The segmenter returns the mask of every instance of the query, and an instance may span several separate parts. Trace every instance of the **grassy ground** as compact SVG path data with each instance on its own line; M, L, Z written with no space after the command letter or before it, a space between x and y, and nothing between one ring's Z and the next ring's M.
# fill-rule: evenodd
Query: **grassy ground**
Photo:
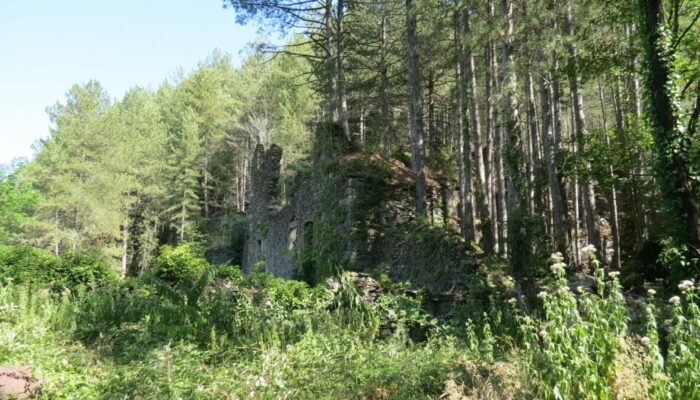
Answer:
M700 320L695 285L686 282L682 297L669 299L668 320L661 321L652 294L642 306L644 311L640 327L633 326L629 307L614 276L607 276L600 268L596 273L598 293L574 294L565 285L563 264L552 265L554 285L539 295L539 305L525 310L496 291L485 294L488 300L472 298L447 319L438 321L421 311L420 301L397 294L386 294L373 306L357 301L361 293L341 279L340 291L331 295L323 285L312 289L299 282L278 280L262 273L222 281L209 274L190 286L174 289L158 282L144 280L114 283L105 287L59 293L12 284L0 287L0 364L30 365L45 382L44 399L510 399L700 399Z

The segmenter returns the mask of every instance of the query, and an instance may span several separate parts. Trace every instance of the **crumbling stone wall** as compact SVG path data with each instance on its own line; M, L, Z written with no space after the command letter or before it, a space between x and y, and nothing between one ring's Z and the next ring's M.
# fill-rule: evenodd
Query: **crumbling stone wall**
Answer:
M264 261L266 271L285 278L301 277L301 266L298 261L306 240L324 240L309 235L313 225L321 216L322 191L337 197L333 203L342 209L343 221L336 221L338 233L344 236L343 258L357 271L376 271L386 273L395 280L412 282L416 286L428 288L436 292L452 289L454 285L469 286L464 277L476 264L476 259L467 252L467 247L443 230L421 231L424 237L416 237L410 233L416 230L414 174L400 162L377 155L367 159L358 153L342 155L337 171L328 171L338 179L328 180L336 187L324 189L322 180L309 178L300 183L286 205L280 205L278 199L282 148L273 144L266 152L261 145L257 147L254 156L249 202L249 237L244 250L244 271L250 271L255 262ZM456 185L427 178L429 219L458 227ZM437 248L431 245L433 241L448 245Z
M243 265L245 271L250 272L253 265L261 261L265 261L265 271L281 277L292 278L298 268L295 259L296 247L304 245L303 229L313 221L313 207L309 206L316 202L316 192L313 185L302 185L288 204L283 206L278 202L282 148L273 144L266 152L261 144L257 146L254 154L249 201L250 225L249 223L248 239L244 248Z

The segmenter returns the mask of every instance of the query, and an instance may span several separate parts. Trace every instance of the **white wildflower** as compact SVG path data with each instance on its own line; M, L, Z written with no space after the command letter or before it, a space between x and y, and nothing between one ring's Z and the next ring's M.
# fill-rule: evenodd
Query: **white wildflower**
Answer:
M612 271L608 274L611 278L615 278L619 276L620 275L620 271Z
M538 332L538 335L543 339L545 339L547 337L547 333L545 329L542 329L542 330Z
M516 299L515 298L511 298L506 301L510 304L514 304L516 303Z
M669 299L669 302L675 305L679 305L681 301L680 297L678 296L674 296Z
M653 289L648 289L647 294L651 296L654 296L656 293L657 292Z
M551 260L555 263L558 263L563 262L564 259L562 254L560 253L562 252L555 252L550 256Z
M694 282L691 280L683 280L678 286L678 287L681 291L685 291L690 289L694 287Z
M646 345L647 344L651 342L649 341L651 341L649 337L648 337L645 336L640 339L642 343Z
M581 252L586 253L595 253L596 251L596 247L591 244L590 244L581 249Z
M542 291L537 294L538 299L539 298L545 298L547 296L547 292L543 291Z
M550 266L550 270L554 273L563 273L567 265L566 264L561 262L556 262L558 263L555 263Z

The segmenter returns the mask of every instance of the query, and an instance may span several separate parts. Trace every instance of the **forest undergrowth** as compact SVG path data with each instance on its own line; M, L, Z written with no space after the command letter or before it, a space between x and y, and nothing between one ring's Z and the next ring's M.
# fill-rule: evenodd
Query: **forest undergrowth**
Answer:
M694 281L681 282L678 295L661 300L652 288L645 299L624 295L616 272L608 272L589 251L595 284L589 287L568 288L567 267L558 254L553 255L549 280L533 303L514 297L510 277L494 266L484 266L473 292L448 315L435 318L423 310L424 299L405 296L405 286L382 281L388 289L375 303L367 303L349 278L342 275L333 286L326 283L311 287L302 282L279 279L260 271L244 276L236 266L201 266L201 261L183 258L202 271L195 281L168 280L163 268L141 278L102 281L57 288L17 281L5 274L0 287L0 364L30 365L45 382L42 399L409 399L700 399L700 315ZM171 253L166 261L178 266ZM496 274L506 283L493 283Z

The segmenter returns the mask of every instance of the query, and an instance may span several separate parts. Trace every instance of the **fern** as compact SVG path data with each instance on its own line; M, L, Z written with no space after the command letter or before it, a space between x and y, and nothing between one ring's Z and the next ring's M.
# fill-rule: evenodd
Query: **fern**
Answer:
M198 279L188 287L180 288L174 288L152 275L145 276L146 281L152 285L156 292L165 302L154 307L155 318L152 322L152 327L155 332L171 335L191 335L199 332L200 328L208 326L210 322L204 317L200 304L206 288L220 272L220 266L214 266L204 271Z

